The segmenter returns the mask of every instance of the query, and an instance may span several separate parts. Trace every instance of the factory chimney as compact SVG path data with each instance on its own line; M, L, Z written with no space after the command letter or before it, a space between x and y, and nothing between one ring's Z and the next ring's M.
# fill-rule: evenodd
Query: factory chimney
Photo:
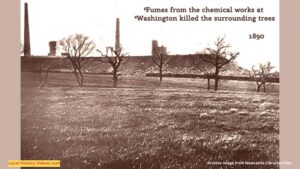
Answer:
M56 56L56 46L57 42L55 41L50 41L49 43L50 53L48 53L48 56Z
M155 56L158 49L158 41L157 40L153 40L152 43L152 51L151 52L152 56Z
M120 42L120 21L118 17L116 20L116 28L115 43L115 50L118 51L121 49Z
M25 16L24 21L24 56L27 57L31 56L31 51L30 40L29 25L28 10L28 5L29 4L25 3L25 13L24 18Z

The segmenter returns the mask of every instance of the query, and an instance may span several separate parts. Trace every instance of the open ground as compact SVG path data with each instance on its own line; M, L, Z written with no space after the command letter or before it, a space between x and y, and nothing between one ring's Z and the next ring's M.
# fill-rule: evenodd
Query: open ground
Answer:
M61 168L101 168L105 169L138 168L160 169L173 168L200 168L204 169L217 168L239 168L243 169L254 168L279 168L279 165L237 165L213 164L209 162L274 162L279 160L279 84L273 84L269 86L266 93L257 93L255 82L229 81L221 81L220 91L206 91L206 81L202 79L172 78L163 78L163 84L159 87L159 78L139 76L123 76L117 88L111 88L112 78L107 75L85 75L85 87L78 87L72 74L64 73L50 73L48 88L38 88L38 75L34 73L22 72L21 103L21 153L22 159L46 159L61 160Z

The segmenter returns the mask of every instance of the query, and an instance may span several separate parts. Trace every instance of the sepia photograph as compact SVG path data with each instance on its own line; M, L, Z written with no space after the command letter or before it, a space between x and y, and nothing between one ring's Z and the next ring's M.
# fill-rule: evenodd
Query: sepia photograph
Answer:
M21 160L59 160L61 168L70 169L211 169L219 168L226 169L279 169L279 84L280 80L279 55L279 0L230 0L226 1L212 0L193 0L189 1L175 0L158 1L140 0L43 0L21 0L20 11L21 109Z

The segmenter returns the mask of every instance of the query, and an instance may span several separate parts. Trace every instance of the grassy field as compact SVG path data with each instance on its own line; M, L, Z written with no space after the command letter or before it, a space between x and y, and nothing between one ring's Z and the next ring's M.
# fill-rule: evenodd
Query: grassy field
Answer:
M158 87L158 78L132 76L124 77L120 82L118 88L111 88L112 78L108 76L86 75L85 86L81 88L77 87L74 77L70 74L57 73L49 75L49 84L47 88L38 88L38 75L31 73L22 73L21 118L21 130L22 144L21 151L22 159L56 159L61 160L62 168L98 168L109 169L132 168L172 169L197 168L205 169L216 168L238 168L242 169L257 168L280 168L276 165L213 165L208 162L244 162L273 162L279 160L279 99L278 84L270 85L267 93L255 93L256 86L253 82L221 81L220 91L206 91L206 81L199 79L186 79L164 78L162 87Z

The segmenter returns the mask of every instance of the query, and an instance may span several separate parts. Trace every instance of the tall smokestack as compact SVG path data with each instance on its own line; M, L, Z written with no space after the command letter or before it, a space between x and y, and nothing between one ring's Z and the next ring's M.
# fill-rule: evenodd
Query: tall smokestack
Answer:
M119 51L121 47L120 44L120 22L118 17L116 20L116 28L115 43L115 50L118 51Z
M155 56L158 49L158 41L156 40L152 40L152 52L151 50L152 54L151 52L152 56Z
M50 40L49 45L50 53L49 51L48 56L56 56L56 46L57 42L55 41L51 41Z
M30 39L29 26L28 11L28 5L29 4L25 3L25 13L24 17L25 15L24 22L25 20L24 25L24 56L29 57L31 54Z

